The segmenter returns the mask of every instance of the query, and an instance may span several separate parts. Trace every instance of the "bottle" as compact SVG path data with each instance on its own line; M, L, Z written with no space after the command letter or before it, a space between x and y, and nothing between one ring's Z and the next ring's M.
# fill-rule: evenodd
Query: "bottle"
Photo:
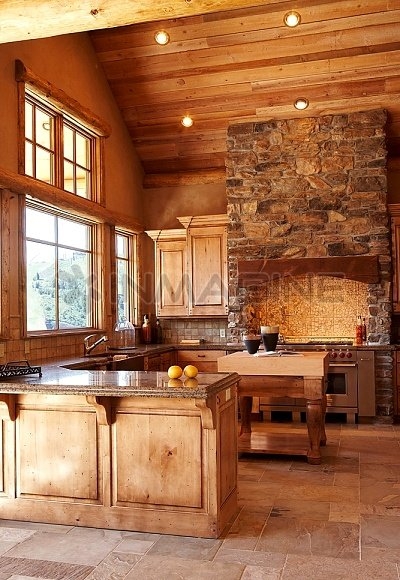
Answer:
M367 341L367 331L365 317L363 317L362 320L362 339L363 343L366 343Z
M123 318L115 325L114 330L114 344L115 348L120 349L124 349L135 348L136 344L135 328L133 324L125 318Z
M157 318L156 321L156 342L157 344L161 344L163 342L162 329L159 318Z
M151 337L152 339L151 332L151 327L149 319L147 314L144 315L144 320L142 326L142 338L144 343L147 344L151 343Z
M358 346L362 345L363 340L363 336L362 321L360 314L357 318L356 331L355 344Z

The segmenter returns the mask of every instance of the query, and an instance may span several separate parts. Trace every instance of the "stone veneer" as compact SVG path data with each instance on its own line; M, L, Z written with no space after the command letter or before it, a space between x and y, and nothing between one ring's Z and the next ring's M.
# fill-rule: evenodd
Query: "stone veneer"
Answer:
M362 310L368 318L368 337L370 341L385 345L390 343L391 307L391 272L390 233L387 206L385 130L386 113L383 109L345 114L240 124L229 126L227 145L227 210L230 220L228 232L229 295L228 340L240 341L242 332L246 330L245 314L260 297L257 292L265 293L265 289L238 287L237 260L245 260L314 257L378 255L380 283L367 285L366 293L367 303ZM377 415L387 416L392 413L392 364L386 352L381 356L378 352L376 361ZM273 322L263 319L264 324Z

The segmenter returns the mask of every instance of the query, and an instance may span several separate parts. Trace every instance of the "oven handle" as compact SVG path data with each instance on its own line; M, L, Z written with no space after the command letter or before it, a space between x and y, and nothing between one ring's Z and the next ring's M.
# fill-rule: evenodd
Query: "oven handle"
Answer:
M344 364L336 363L329 363L329 367L336 367L356 367L357 365L357 363L342 363Z

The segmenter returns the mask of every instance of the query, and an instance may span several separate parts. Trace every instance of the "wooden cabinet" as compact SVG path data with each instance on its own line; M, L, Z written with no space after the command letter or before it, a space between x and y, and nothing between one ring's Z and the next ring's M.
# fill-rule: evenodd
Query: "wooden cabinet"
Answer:
M167 352L161 353L157 353L150 355L145 356L144 363L144 371L167 371L169 367L175 363L176 359L176 352L172 350Z
M393 204L389 206L391 218L392 248L392 259L393 281L393 296L392 294L393 309L394 313L400 313L400 204Z
M151 230L146 232L155 242L155 285L156 311L158 317L193 316L226 316L228 312L227 232L228 217L224 214L204 216L187 216L178 218L185 229Z
M153 239L155 246L155 286L156 312L158 317L188 316L188 310L187 267L187 251L186 230L182 229L175 229L171 230L153 230L145 232Z
M214 373L218 372L217 358L225 356L226 351L222 350L178 350L177 357L177 364L183 368L187 365L191 364L197 367L200 372L205 372Z

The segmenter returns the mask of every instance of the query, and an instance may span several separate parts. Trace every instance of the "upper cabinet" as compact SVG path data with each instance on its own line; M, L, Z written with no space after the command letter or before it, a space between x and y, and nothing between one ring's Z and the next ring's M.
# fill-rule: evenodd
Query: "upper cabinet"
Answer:
M228 312L227 231L228 219L226 215L209 215L207 216L191 216L177 217L185 229L179 230L154 230L145 232L155 241L156 293L157 316L225 316Z
M145 232L151 237L155 243L155 287L156 313L158 317L164 317L187 316L189 312L188 307L187 266L187 251L186 230L182 229L173 229L169 230L154 230Z

